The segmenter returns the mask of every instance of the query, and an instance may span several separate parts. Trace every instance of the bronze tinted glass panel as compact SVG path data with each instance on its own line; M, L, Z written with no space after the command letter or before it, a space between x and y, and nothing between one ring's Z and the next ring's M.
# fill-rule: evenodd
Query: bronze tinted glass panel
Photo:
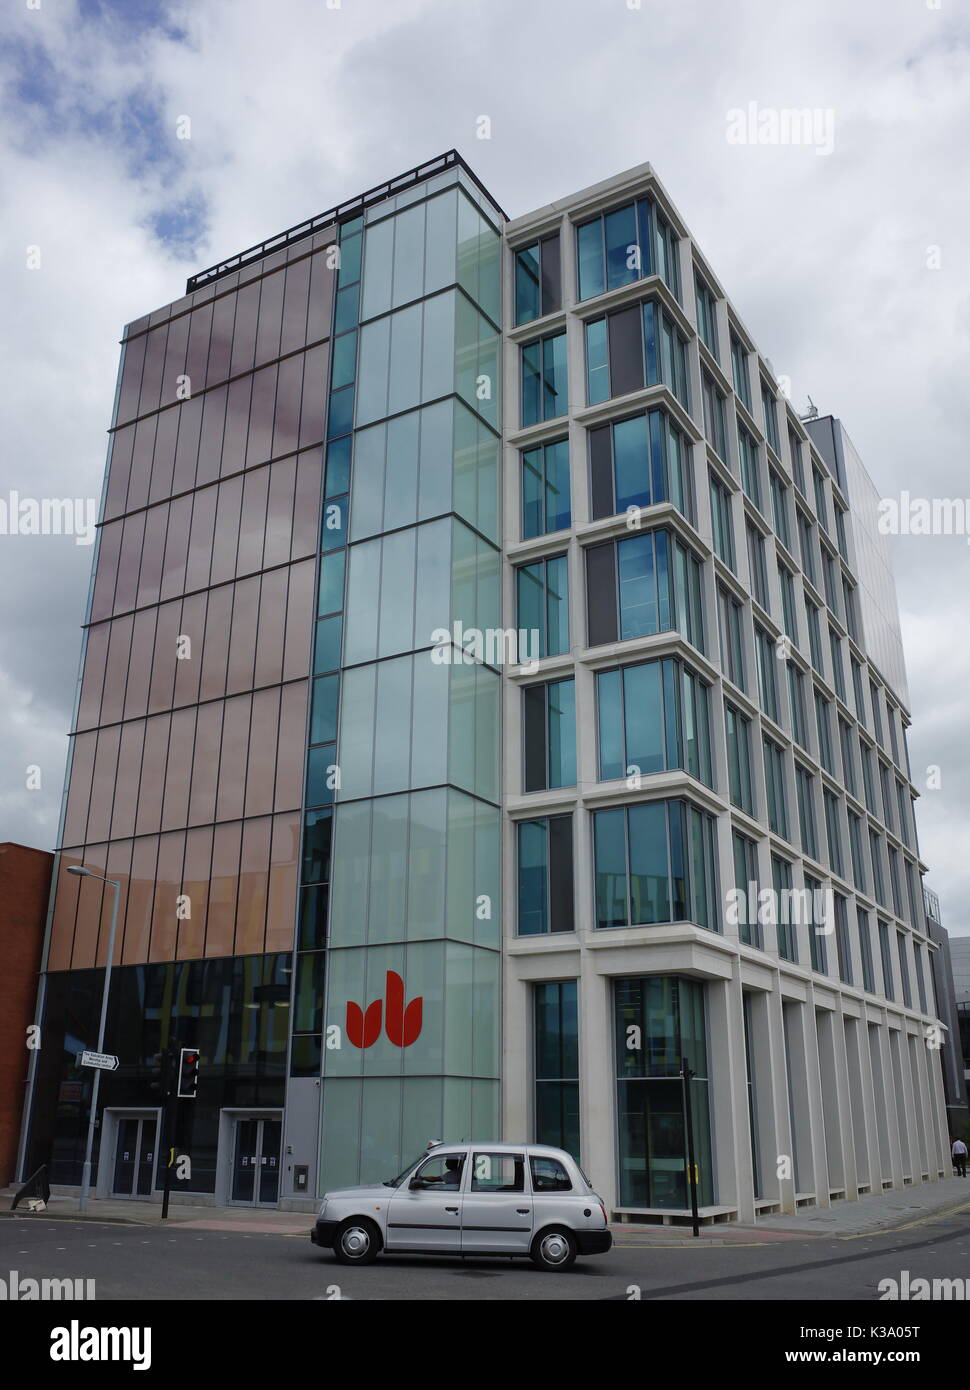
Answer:
M315 579L315 560L307 560L290 567L285 645L284 652L284 681L305 675L309 668L310 652L315 605L314 583Z
M327 379L329 364L329 350L327 345L321 345L305 354L299 443L301 448L318 443L323 440L327 393Z
M149 495L149 503L155 503L168 498L172 494L180 409L177 405L159 413L157 427L152 474Z
M285 272L280 271L266 276L261 283L261 293L256 344L255 362L257 366L279 356L284 293Z
M258 575L237 583L234 588L231 635L229 649L227 677L227 694L231 695L252 689L259 606L260 579Z
M151 330L147 336L146 353L139 398L138 415L144 415L158 409L160 402L161 389L167 339L169 330L168 324L164 323L159 327Z
M273 435L272 456L278 457L297 449L299 439L299 421L304 361L302 354L297 354L280 363L279 367Z
M136 815L136 835L144 835L156 832L160 826L162 799L164 788L171 719L171 714L155 715L146 721L142 771Z
M271 817L243 821L240 874L234 954L239 955L261 954L264 949L271 833L272 829Z
M180 644L177 654L173 703L176 707L194 702L198 699L202 665L202 658L207 599L207 593L203 592L188 596L182 603L179 636L188 640Z
M322 478L323 454L322 449L315 449L299 455L294 510L291 558L295 560L315 553L319 534L319 520Z
M199 395L183 401L178 408L178 432L174 471L172 481L172 493L176 494L192 488L195 484L205 396Z
M131 839L109 844L105 872L105 877L119 881L117 920L112 965L121 964L125 921L133 844ZM105 884L98 941L96 966L103 968L107 962L108 945L110 938L112 909L116 890Z
M173 703L174 685L178 660L178 641L181 631L181 601L176 599L158 607L148 708L150 714L171 709Z
M131 654L124 704L124 719L142 718L147 712L155 644L158 609L153 607L137 613L134 618L131 642Z
M128 615L111 623L105 679L101 705L101 723L109 723L122 719L133 627L133 615Z
M213 318L213 305L210 301L189 315L190 321L189 335L185 369L189 389L195 398L205 385L206 366L210 343L210 334Z
M246 467L252 467L267 461L271 457L278 367L274 364L257 371L253 374L246 456Z
M311 276L309 293L306 343L313 343L329 336L330 331L332 299L335 279L335 271L327 265L328 251L324 249L310 258Z
M50 972L70 968L79 891L81 879L67 873L68 867L82 863L80 852L61 854L56 875L55 904L46 967Z
M114 841L134 834L145 732L145 720L138 719L122 726L115 793L110 833Z
M172 717L161 826L162 832L171 831L185 826L187 822L190 786L194 756L194 744L197 707L174 712Z
M185 835L183 831L159 836L159 851L151 931L149 959L153 961L166 961L175 959L178 924L177 914L182 874Z
M92 597L91 614L91 622L110 616L114 607L114 595L124 523L119 520L110 523L101 528L99 535L96 578Z
M110 623L101 623L88 629L85 646L83 674L76 726L79 730L98 725L110 630Z
M290 555L293 521L293 509L296 472L296 459L292 457L274 464L269 470L269 491L263 565L269 567L289 561Z
M145 512L140 512L135 515L127 517L125 521L115 594L115 612L122 612L134 607L137 591L146 516Z
M179 378L184 376L186 355L190 325L190 315L184 314L170 320L163 374L160 401L163 405L178 399Z
M169 518L161 580L160 597L164 600L182 594L185 584L185 577L192 512L192 496L187 494L174 500L168 508Z
M78 734L73 740L69 790L62 839L63 845L78 846L84 843L98 733L93 732Z
M156 836L150 836L134 841L127 905L125 917L122 964L142 963L148 959L156 871L158 842Z
M260 281L254 281L240 290L236 298L236 311L230 372L231 376L251 371L254 365L256 336L260 290Z
M139 607L158 602L164 556L169 508L165 503L149 509L145 516L144 536L136 602Z
M193 496L193 507L185 585L187 591L205 588L209 582L217 493L216 487L209 487L196 492Z
M199 707L193 760L188 822L191 826L214 821L221 745L223 707L221 701Z
M206 387L224 382L229 375L235 313L237 295L228 294L214 301L211 334L207 362Z
M129 420L138 413L137 405L140 393L141 381L147 338L143 335L128 341L125 345L121 386L116 419L118 423Z
M103 519L107 520L124 513L129 482L136 427L132 424L120 430L112 436L108 485L103 514Z
M300 841L300 815L295 814L274 816L271 856L265 947L266 952L288 951L293 949L297 883L297 863Z
M288 581L287 569L279 569L262 575L254 679L254 685L258 687L281 680L285 629L286 598Z
M243 477L236 477L222 482L218 488L218 496L211 576L210 582L214 585L235 578L239 538L239 531L242 501Z
M231 609L233 590L231 584L211 591L208 596L208 608L206 620L206 634L201 654L202 670L200 698L206 700L225 695L228 649L231 626Z
M205 954L208 958L232 954L233 947L241 838L241 822L216 826L213 838L213 849L206 931Z
M203 399L203 410L201 436L197 467L196 485L201 486L218 478L220 472L228 394L228 387L222 386L215 390L207 392Z
M157 415L152 415L139 421L135 428L133 452L125 509L126 513L148 504L155 439L157 428Z
M186 834L182 887L182 893L188 900L184 910L190 915L183 915L178 925L177 955L179 959L200 958L204 952L206 915L208 903L213 831L211 827L188 830Z
M306 334L308 294L310 278L310 259L306 258L294 264L289 265L285 273L285 290L280 352L284 355L303 347L307 341Z
M105 885L95 877L83 877L81 881L71 963L73 969L92 969L96 962L100 921ZM104 876L107 848L106 843L87 845L84 851L83 863L95 875Z
M262 562L270 468L264 467L246 475L243 481L243 498L236 568L239 575L251 574L261 568Z
M103 728L99 731L93 776L91 782L90 802L86 834L88 841L102 841L108 838L116 777L121 727L116 725L109 728Z
M277 742L280 731L280 686L254 693L253 699L244 815L249 816L266 815L272 812L274 803L274 787L277 759Z
M278 812L302 807L304 765L306 750L306 719L309 682L301 681L282 687L281 698L274 809Z
M252 698L249 694L226 700L224 706L222 748L216 809L216 820L237 819L243 815Z
M229 386L220 475L225 476L240 471L245 466L253 377L248 375L231 382Z

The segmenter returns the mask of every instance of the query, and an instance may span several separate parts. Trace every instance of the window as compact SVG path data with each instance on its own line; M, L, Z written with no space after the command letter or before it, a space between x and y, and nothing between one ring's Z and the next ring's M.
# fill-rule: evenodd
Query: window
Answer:
M712 785L708 686L677 659L667 658L597 673L596 680L600 780L611 780L652 774L680 767L707 785Z
M750 385L747 363L747 352L738 336L732 331L731 336L731 352L733 383L735 391L747 409L750 414L752 407Z
M831 735L831 710L830 703L817 689L814 694L817 730L819 741L819 759L824 769L832 776L836 776Z
M909 906L909 922L915 929L924 930L923 918L921 913L922 899L921 895L917 888L915 867L912 861L907 858L905 862L905 873Z
M730 704L725 703L725 716L730 794L731 802L749 814L754 815L751 769L750 721Z
M834 896L835 922L835 933L838 963L839 977L842 982L849 985L853 985L853 976L846 899L837 892Z
M533 1190L537 1192L551 1192L572 1191L572 1184L564 1166L557 1159L532 1156L529 1161ZM555 1140L555 1146L562 1147L561 1141ZM552 1144L552 1140L545 1139L540 1142Z
M921 944L914 941L914 958L919 1002L921 1012L925 1014L927 1010L927 1000L923 964L923 954Z
M563 1149L578 1156L580 1132L579 1111L578 984L575 980L536 983L533 988L535 1106L535 1142ZM534 1191L569 1190L571 1185L562 1165L555 1158L531 1157L530 1164Z
M670 316L654 299L642 304L624 307L586 324L587 383L587 401L590 406L661 382L669 388L686 410L689 406L686 343Z
M722 585L718 585L719 651L722 672L736 685L741 689L745 689L745 680L742 629L742 606Z
M835 629L829 626L830 649L834 680L834 686L838 697L843 703L847 703L847 696L844 673L844 667L842 654L841 639Z
M874 890L874 894L878 902L884 906L888 905L885 890L885 884L883 872L882 853L882 842L879 833L870 827L869 832L870 851L872 863Z
M781 958L794 962L798 961L796 928L791 919L792 887L792 876L791 863L773 854L771 860L778 953Z
M862 847L861 830L861 821L859 816L850 810L848 814L849 836L853 875L853 881L857 889L864 893L869 892Z
M834 508L836 524L837 542L840 555L848 563L845 513L844 509L835 501Z
M844 878L844 869L838 797L827 789L823 789L823 801L829 866L833 873Z
M515 251L515 322L517 326L559 310L561 306L560 240L558 232Z
M895 996L888 922L878 921L878 930L883 982L883 991L886 998L890 1000L895 1000Z
M783 630L794 643L798 634L795 606L794 581L792 573L779 560L777 567L782 603Z
M772 511L775 534L785 547L791 552L791 536L789 518L789 509L788 488L780 476L774 469L770 469L769 474L772 503Z
M886 706L887 721L890 737L890 744L894 763L899 767L899 746L897 732L897 724L898 710L887 699Z
M757 445L743 425L738 422L738 432L741 480L744 491L758 509L763 511L758 451Z
M611 516L633 507L646 507L670 500L689 521L694 518L689 461L689 445L666 411L658 409L590 429L588 433L590 473L591 513L593 520Z
M819 675L823 675L823 668L820 625L820 610L811 600L806 597L806 611L808 624L809 640L811 662L814 669Z
M866 712L862 681L862 673L860 663L850 655L850 663L854 694L855 711L857 718L861 724L866 725Z
M808 752L807 722L805 709L804 676L800 669L795 666L793 662L789 662L787 666L791 720L791 732L794 740Z
M816 861L820 859L815 815L814 792L815 778L804 768L796 764L796 788L801 848L805 854Z
M879 690L875 683L870 680L869 684L873 724L873 731L879 744L885 747L881 713L881 704Z
M911 849L908 795L903 783L897 780L896 787L897 807L900 837L905 845Z
M768 632L756 622L754 628L756 665L757 669L760 702L763 712L775 721L779 722L776 670L777 661L775 644Z
M518 872L518 932L521 936L574 930L572 823L571 814L519 822L517 828Z
M676 273L676 240L666 219L654 209L651 199L642 198L577 226L577 255L579 271L579 299L584 300L658 272L679 300L679 280Z
M687 920L717 930L720 916L716 890L714 842L714 818L689 803L677 800L648 802L593 813L596 908L596 922L599 929Z
M718 358L718 346L716 298L713 292L702 278L695 271L695 294L697 326L700 337L712 355Z
M894 808L890 788L890 774L888 766L879 760L879 771L883 810L882 818L890 830L894 829L893 820Z
M721 459L726 461L728 457L726 445L724 396L707 372L702 372L702 395L704 426L707 439L711 446Z
M529 792L576 785L575 742L575 680L571 678L528 686L523 689L523 740L525 752L524 791Z
M835 560L833 555L823 546L821 552L823 564L823 583L826 602L831 611L838 616L838 604L835 574Z
M806 894L810 895L811 907L808 911L808 922L810 945L811 966L814 971L823 975L827 973L827 955L824 931L828 924L816 911L817 905L823 902L821 882L806 874L804 881Z
M568 404L566 333L564 331L538 340L521 348L521 424L523 428L566 414Z
M842 583L844 614L846 626L852 639L858 643L860 639L860 631L857 604L857 589L843 574Z
M792 468L792 474L796 485L803 495L805 492L805 482L802 455L803 443L790 425L788 431L788 437Z
M758 853L756 843L736 830L732 835L735 887L741 897L740 902L744 904L739 921L739 936L742 941L763 950L763 941L758 911Z
M797 514L802 570L813 585L817 588L817 572L815 557L814 527L805 513L797 508Z
M699 650L703 650L701 583L701 565L692 552L665 530L657 530L586 549L588 642L590 646L676 629Z
M820 525L827 531L828 527L828 517L824 479L819 469L813 463L812 467L816 514Z
M840 715L838 720L842 761L842 780L848 792L854 797L858 798L858 788L853 748L855 743L851 728Z
M712 520L712 536L714 553L733 571L736 567L733 526L730 495L727 489L712 473L709 477Z
M524 648L531 660L569 652L568 611L568 563L565 554L543 559L516 569L517 603L517 629L527 635Z
M773 392L762 377L761 386L761 392L765 433L766 439L776 455L780 455L780 450L777 417L777 403Z
M864 792L867 808L872 815L878 815L876 803L874 778L873 773L873 748L860 739L860 749L862 761Z
M525 1191L524 1174L524 1155L475 1151L473 1155L471 1189L471 1193L486 1192L521 1193Z
M764 536L747 520L745 524L750 579L753 595L762 608L767 611L769 607L769 601Z
M772 831L786 839L789 837L785 769L785 752L769 738L763 738L768 823Z
M868 913L863 908L857 908L857 922L864 989L870 993L875 993L875 988L871 939L871 930Z
M527 539L569 528L571 522L569 449L567 440L560 440L522 452L522 539Z
M425 1161L412 1177L411 1182L430 1189L444 1189L456 1191L461 1187L462 1176L465 1160L465 1153L436 1154Z
M899 918L904 917L904 911L899 863L899 853L893 846L887 846L890 875L890 882L894 911Z

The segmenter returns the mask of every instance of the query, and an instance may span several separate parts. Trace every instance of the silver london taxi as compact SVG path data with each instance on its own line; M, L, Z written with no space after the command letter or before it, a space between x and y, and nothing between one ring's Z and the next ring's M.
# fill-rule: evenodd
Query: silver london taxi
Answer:
M604 1204L572 1157L560 1149L537 1144L480 1143L438 1144L411 1164L397 1177L378 1185L339 1189L325 1194L311 1238L315 1245L332 1249L338 1261L346 1265L370 1265L380 1252L473 1256L493 1255L530 1257L542 1270L561 1271L570 1268L577 1256L604 1253L613 1246Z

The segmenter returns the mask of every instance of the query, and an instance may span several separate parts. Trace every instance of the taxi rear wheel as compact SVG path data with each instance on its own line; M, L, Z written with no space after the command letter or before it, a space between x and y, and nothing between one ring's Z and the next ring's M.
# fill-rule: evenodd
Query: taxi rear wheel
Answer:
M338 1262L345 1265L367 1265L373 1263L379 1252L381 1245L380 1233L373 1223L363 1218L350 1218L339 1224L335 1234L333 1249Z
M565 1228L549 1228L538 1233L533 1241L530 1253L533 1261L540 1269L553 1272L568 1270L573 1264L577 1255L577 1243L573 1234Z

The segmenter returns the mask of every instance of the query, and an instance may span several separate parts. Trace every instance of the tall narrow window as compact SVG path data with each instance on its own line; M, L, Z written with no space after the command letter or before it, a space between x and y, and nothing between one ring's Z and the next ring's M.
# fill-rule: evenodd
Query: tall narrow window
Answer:
M591 511L593 519L614 515L634 507L646 507L670 500L689 520L694 516L689 459L689 444L665 410L652 411L591 429L588 434L589 444Z
M580 1149L578 1010L577 980L536 983L533 987L535 1057L535 1142L563 1149L578 1160Z
M575 686L573 678L563 680L528 686L523 691L525 764L524 791L529 792L576 785L575 742Z
M716 297L705 281L695 272L695 296L698 331L703 342L714 357L718 358L718 337L717 330Z
M560 249L559 232L515 251L515 324L520 325L558 310L561 306Z
M523 428L566 414L568 410L566 332L561 332L538 340L521 348L521 423Z
M733 385L736 393L750 413L751 409L751 399L750 382L747 365L747 353L738 336L732 332L731 337L731 350Z
M754 814L751 771L750 721L729 703L725 703L725 716L730 794L732 803L750 815Z
M568 561L565 555L546 558L518 568L516 572L517 600L517 630L526 636L519 639L525 649L523 658L537 659L569 652L568 617Z
M522 536L526 539L568 528L571 523L569 450L568 440L558 440L523 452L521 456L522 464Z
M517 827L518 869L518 933L523 936L574 930L572 820L571 814L519 822Z

